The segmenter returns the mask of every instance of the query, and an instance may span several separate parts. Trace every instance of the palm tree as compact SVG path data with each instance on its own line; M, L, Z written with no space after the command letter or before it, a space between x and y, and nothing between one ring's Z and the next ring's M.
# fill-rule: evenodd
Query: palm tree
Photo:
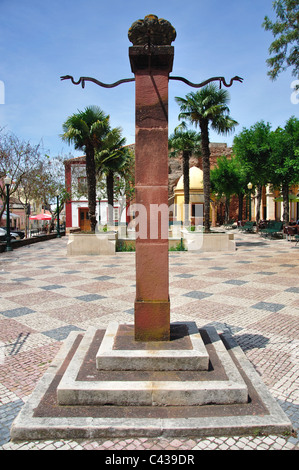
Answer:
M122 129L118 127L113 129L108 133L103 141L100 151L96 152L96 170L98 175L102 174L106 174L107 197L108 201L108 225L113 223L114 186L114 173L120 173L126 164L129 157L129 149L125 147L126 139L121 136Z
M182 154L183 164L184 197L184 224L187 225L189 224L189 185L190 187L189 178L189 160L192 154L200 154L201 135L193 130L188 129L184 121L178 126L176 127L173 134L169 138L168 145L170 150L169 156L172 157Z
M229 94L226 90L218 89L215 84L210 84L198 91L187 94L185 98L176 97L175 99L180 107L179 119L186 119L200 128L201 134L201 145L203 169L204 197L204 222L205 232L210 232L210 165L209 132L209 124L211 128L221 134L226 134L234 130L238 123L229 116L229 109L227 105L229 101Z
M91 227L91 231L94 232L96 225L96 217L95 213L96 209L96 179L95 156L95 151L101 148L104 139L110 129L109 122L109 116L104 113L98 106L91 106L90 107L86 107L84 111L79 111L68 118L63 125L64 134L60 137L64 140L75 145L75 149L84 151L86 156L86 167L87 187L89 214Z

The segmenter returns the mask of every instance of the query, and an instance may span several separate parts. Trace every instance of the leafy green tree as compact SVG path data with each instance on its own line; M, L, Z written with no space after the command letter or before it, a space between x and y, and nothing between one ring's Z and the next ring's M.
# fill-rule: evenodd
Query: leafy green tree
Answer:
M209 84L198 91L187 94L185 98L176 97L175 99L180 107L179 119L186 119L200 128L201 134L201 149L203 168L204 200L204 222L205 232L210 232L210 170L209 127L221 134L227 134L235 129L238 123L229 116L229 110L228 106L229 98L229 94L227 90L220 89L214 84Z
M285 128L278 128L270 134L271 154L270 162L272 167L271 174L271 183L276 187L280 187L283 199L283 220L284 224L288 224L289 220L289 192L291 185L299 183L299 120L293 116L286 122Z
M57 189L61 192L64 185L64 169L60 157L52 159L44 153L40 144L33 146L28 142L23 141L12 133L5 133L0 129L0 181L8 174L12 177L12 184L10 188L10 195L16 197L23 206L26 211L26 217L28 218L28 205L30 201L34 200L45 205L49 206L56 196ZM0 185L0 199L2 202L2 207L0 207L0 221L6 206L6 189L5 185ZM25 223L25 230L27 236L27 223Z
M7 174L12 178L12 184L10 188L10 196L17 195L17 193L29 178L32 179L32 175L36 173L41 163L39 163L45 159L41 152L41 148L40 145L33 146L28 142L23 141L12 133L5 133L3 129L0 129L0 180L4 179ZM4 184L0 184L0 199L2 202L2 207L0 207L0 220L6 208L6 187Z
M237 195L239 199L239 220L243 219L242 218L243 198L246 191L246 177L245 172L237 158L235 157L230 158L224 155L218 158L216 164L211 171L211 191L216 197L218 199L225 197L225 223L228 223L229 219L229 210L231 198L233 195Z
M270 182L271 177L270 160L271 153L270 138L271 127L269 123L266 124L263 120L256 123L248 129L244 128L238 135L234 137L233 146L233 152L238 158L248 177L252 183L256 188L257 193L256 198L256 222L258 226L260 218L260 210L262 194L262 187Z
M96 225L96 175L95 152L101 148L104 140L110 129L109 120L109 116L104 113L98 106L89 106L83 111L79 111L68 118L63 125L64 134L61 135L62 139L70 144L74 144L75 149L84 151L86 156L86 169L87 187L89 214L91 226L91 231L94 232Z
M242 163L237 156L233 156L236 168L236 172L235 177L236 175L235 186L235 192L234 194L238 197L239 203L238 220L241 221L243 217L243 207L244 197L248 198L248 203L251 204L251 197L249 192L248 185L250 181L250 176L247 172L246 166L243 166ZM247 209L246 212L247 214Z
M54 219L54 215L51 210L51 204L56 203L56 197L58 192L60 205L64 205L66 192L64 187L65 181L64 167L60 156L53 159L46 155L42 159L25 174L23 175L21 183L15 190L15 193L18 199L24 207L26 216L25 230L26 238L28 229L29 216L28 205L33 201L40 203L49 209Z
M173 133L169 138L168 146L170 150L169 157L176 157L181 154L183 162L183 171L184 193L184 204L185 208L184 217L184 221L185 225L189 225L189 191L190 187L189 176L189 161L192 154L197 155L201 154L200 148L201 142L201 135L193 130L188 129L184 121L178 126L176 127Z
M278 77L279 73L290 67L292 68L292 74L298 78L299 72L299 5L298 0L277 0L273 2L273 8L276 14L276 21L271 21L268 16L265 16L264 21L262 25L266 31L271 31L275 39L271 44L269 48L269 54L275 54L266 61L270 69L268 74L273 81Z

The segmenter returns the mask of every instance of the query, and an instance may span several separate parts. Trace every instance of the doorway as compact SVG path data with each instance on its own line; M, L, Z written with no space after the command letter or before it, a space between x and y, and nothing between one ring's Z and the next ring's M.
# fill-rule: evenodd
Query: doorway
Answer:
M89 212L88 208L79 208L79 225L81 230L84 231L88 231L91 229L89 216Z

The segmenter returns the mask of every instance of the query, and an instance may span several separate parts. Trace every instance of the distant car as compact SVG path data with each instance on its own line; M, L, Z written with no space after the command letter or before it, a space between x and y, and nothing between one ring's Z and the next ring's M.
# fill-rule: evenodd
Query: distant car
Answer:
M25 237L25 232L20 230L12 229L10 233L11 233L11 237L13 236L12 234L14 234L14 238L16 234L20 237L20 239L26 238ZM6 227L1 227L1 229L5 230L6 233Z
M7 235L6 229L2 228L0 228L0 240L2 241L6 241L6 237ZM17 234L19 233L11 232L10 231L11 238L12 240L16 240L20 239L20 235Z

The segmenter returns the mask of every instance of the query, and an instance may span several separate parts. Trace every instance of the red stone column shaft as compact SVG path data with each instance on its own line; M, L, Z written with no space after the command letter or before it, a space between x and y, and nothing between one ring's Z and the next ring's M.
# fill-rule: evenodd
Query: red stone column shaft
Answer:
M158 67L146 68L142 67L133 69L135 76L136 98L136 130L135 153L135 183L137 211L140 204L140 210L138 216L139 226L136 232L136 289L135 312L135 340L140 341L153 341L170 340L170 311L169 288L168 249L168 104L168 87L169 67Z

